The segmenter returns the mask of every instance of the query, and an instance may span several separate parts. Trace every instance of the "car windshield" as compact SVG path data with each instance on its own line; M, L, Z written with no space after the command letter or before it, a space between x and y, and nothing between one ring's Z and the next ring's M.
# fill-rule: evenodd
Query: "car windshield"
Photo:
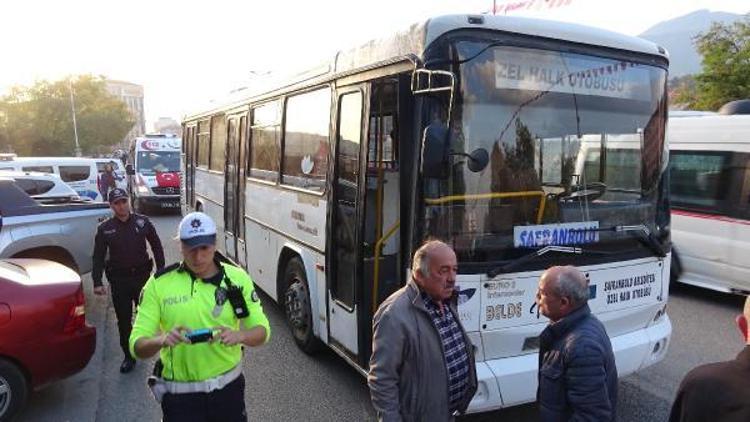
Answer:
M598 230L606 227L644 224L654 229L659 180L664 168L665 87L666 73L663 69L634 62L562 52L493 45L485 41L460 41L455 43L454 71L458 74L458 87L450 121L448 178L424 178L425 236L450 240L462 261L476 262L518 256L526 248L587 243L605 243L622 235ZM470 153L482 150L490 157L487 166L479 171L469 169Z
M142 151L138 153L137 160L137 171L144 174L151 174L167 172L175 172L180 171L180 153L176 151Z

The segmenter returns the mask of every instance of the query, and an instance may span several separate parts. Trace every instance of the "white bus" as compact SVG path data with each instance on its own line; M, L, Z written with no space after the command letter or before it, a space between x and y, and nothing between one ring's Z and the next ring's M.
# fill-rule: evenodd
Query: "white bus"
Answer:
M579 265L591 282L591 307L610 333L621 377L662 360L672 332L666 311L670 262L665 143L667 55L664 50L646 41L581 26L512 17L452 15L435 18L393 36L338 54L326 65L290 79L234 92L228 99L184 118L184 211L203 210L218 221L221 253L247 269L259 287L283 307L296 342L307 353L325 344L364 374L371 354L371 321L378 304L408 280L411 254L427 238L441 238L453 246L459 259L459 316L476 348L478 389L469 411L483 411L534 401L537 385L538 336L547 323L534 306L538 276L550 265ZM600 179L589 182L577 164L582 145L595 138L601 151L590 160ZM612 146L623 140L639 140L631 154L612 154ZM634 186L607 186L607 181L634 177Z
M670 119L668 135L670 148L670 163L673 253L672 270L673 278L681 282L724 292L750 293L750 189L750 115L708 115L696 117L683 117Z

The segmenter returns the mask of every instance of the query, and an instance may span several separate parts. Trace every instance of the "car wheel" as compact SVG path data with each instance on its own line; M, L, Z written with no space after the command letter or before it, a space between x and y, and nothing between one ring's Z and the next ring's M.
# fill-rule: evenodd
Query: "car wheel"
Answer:
M283 282L286 287L284 294L284 305L286 320L293 336L295 342L300 349L307 354L311 354L319 350L321 345L320 341L315 337L313 329L313 318L310 300L310 295L309 286L306 277L303 263L299 257L294 257L288 261L284 274Z
M0 421L8 421L23 407L28 395L28 385L25 377L18 367L10 362L0 359Z

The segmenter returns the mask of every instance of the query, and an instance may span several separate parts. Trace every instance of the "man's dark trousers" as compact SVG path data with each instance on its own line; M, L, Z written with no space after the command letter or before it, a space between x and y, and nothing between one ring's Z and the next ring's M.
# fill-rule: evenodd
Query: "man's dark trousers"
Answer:
M240 374L238 378L228 384L222 389L207 393L165 394L161 403L163 414L163 422L175 421L199 422L246 422L247 420L244 397L245 383L244 376Z
M129 351L129 339L132 328L133 307L138 305L140 293L151 274L146 274L139 276L132 276L120 278L108 279L112 293L112 299L117 319L120 342L121 347L126 357L132 357Z

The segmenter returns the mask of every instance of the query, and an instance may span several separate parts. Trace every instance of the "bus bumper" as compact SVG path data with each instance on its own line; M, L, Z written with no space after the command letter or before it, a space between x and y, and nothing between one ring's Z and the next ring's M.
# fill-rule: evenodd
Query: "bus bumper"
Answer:
M535 401L537 386L538 353L524 355L476 363L477 371L478 389L468 408L467 413L485 412L504 407L509 407ZM659 362L665 357L672 329L668 315L664 315L660 321L648 327L612 338L611 342L615 355L618 372L620 378Z

